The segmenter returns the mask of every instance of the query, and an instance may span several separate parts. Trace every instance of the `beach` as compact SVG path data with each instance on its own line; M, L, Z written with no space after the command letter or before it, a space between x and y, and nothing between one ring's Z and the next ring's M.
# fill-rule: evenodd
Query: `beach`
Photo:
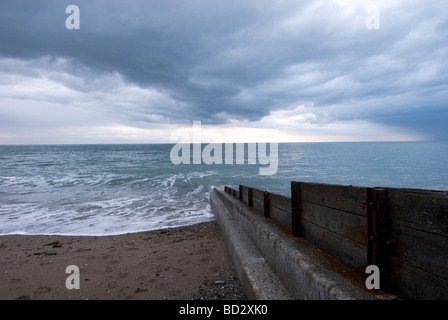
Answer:
M217 299L230 300L241 300L246 298L239 281L220 229L216 221L212 221L184 227L106 236L15 235L0 235L0 300L29 300L125 300L130 299L147 300L213 300ZM74 276L69 270L66 274L67 266L75 266L79 268L79 288L67 289L66 278Z

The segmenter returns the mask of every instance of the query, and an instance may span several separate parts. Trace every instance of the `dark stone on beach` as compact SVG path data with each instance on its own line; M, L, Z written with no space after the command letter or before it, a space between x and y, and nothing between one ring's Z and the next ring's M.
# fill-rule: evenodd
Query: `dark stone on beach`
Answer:
M47 246L52 246L54 248L58 248L62 247L62 244L58 241L54 241L54 242L46 244L44 245Z
M139 293L146 292L149 290L147 289L136 288L138 289L134 290L134 293Z
M45 254L43 255L51 255L49 256L54 255L58 254L54 251L48 251L43 253Z
M215 283L213 284L217 285L221 285L226 284L226 281L215 281Z

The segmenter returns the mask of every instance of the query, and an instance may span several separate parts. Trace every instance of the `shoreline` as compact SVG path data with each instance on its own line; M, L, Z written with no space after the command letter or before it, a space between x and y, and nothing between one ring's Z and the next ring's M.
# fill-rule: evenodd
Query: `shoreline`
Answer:
M242 290L222 233L216 221L212 221L181 227L115 235L95 236L35 235L0 235L0 299L5 300L25 299L36 300L72 300L124 300L128 299L151 300L213 300L217 299L230 300L243 300L247 298ZM72 275L65 270L70 264L79 267L79 280L80 288L69 290L66 286L66 279Z
M165 230L175 229L188 227L200 224L204 224L216 221L215 217L210 219L202 221L189 224L174 226L168 226L155 229L138 230L117 232L100 234L93 234L88 233L84 234L68 233L34 233L18 232L4 233L0 233L0 237L11 236L49 236L72 237L98 237L117 236L121 236L131 234L143 233L160 231Z

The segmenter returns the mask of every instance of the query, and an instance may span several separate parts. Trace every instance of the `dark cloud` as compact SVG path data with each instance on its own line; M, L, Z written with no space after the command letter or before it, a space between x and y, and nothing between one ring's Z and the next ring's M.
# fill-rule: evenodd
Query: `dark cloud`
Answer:
M93 90L106 91L111 86L91 78L118 74L124 82L143 88L152 88L164 94L166 99L149 99L137 108L117 103L110 108L125 123L163 122L170 123L199 120L212 124L221 124L230 119L256 121L277 110L290 110L300 105L306 105L306 112L328 113L321 122L361 119L407 128L432 138L447 137L440 120L446 118L448 95L447 81L448 31L447 24L448 6L445 1L379 2L381 30L369 30L364 27L366 3L353 5L349 1L311 1L247 1L225 0L117 1L2 1L0 5L0 57L34 61L45 58L49 67L58 67L57 59L62 58L69 62L59 70L76 77L51 76L71 88L85 93ZM66 30L65 25L65 8L72 4L78 5L81 11L81 30ZM29 70L4 66L2 71L38 77L38 68Z

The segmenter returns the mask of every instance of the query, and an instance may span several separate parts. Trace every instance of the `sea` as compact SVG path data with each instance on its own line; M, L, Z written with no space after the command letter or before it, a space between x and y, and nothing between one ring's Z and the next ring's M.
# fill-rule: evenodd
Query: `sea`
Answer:
M274 174L262 175L259 170L273 164L274 153L269 164L258 159L249 163L249 149L246 143L244 151L245 163L237 163L235 154L235 161L225 161L208 164L203 161L197 164L193 161L176 164L172 161L171 152L175 144L74 145L0 145L0 234L95 235L112 235L184 226L215 220L210 208L210 192L215 187L227 185L236 188L241 184L290 196L290 181L297 181L373 187L392 187L443 190L448 190L448 142L339 142L335 143L279 143L277 156L278 164Z

